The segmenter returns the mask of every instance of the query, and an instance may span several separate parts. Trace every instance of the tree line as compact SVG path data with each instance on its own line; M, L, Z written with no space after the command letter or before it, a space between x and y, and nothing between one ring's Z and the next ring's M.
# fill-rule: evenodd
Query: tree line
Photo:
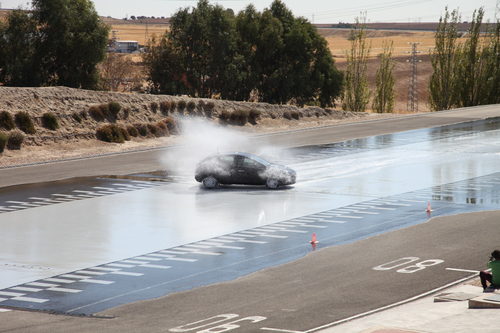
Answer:
M342 86L342 73L337 70L325 39L319 35L313 25L303 18L296 18L283 2L275 0L268 9L258 13L252 4L237 14L218 5L212 5L206 0L200 0L195 8L180 9L170 20L170 30L158 41L151 41L145 59L151 81L151 88L154 93L177 94L187 94L198 97L209 97L218 96L223 99L242 100L254 100L272 103L285 103L292 102L299 105L310 103L331 107L340 94Z
M460 14L457 9L450 12L446 7L445 15L441 18L435 35L436 45L431 55L432 66L434 70L430 82L430 102L432 110L445 110L453 108L500 103L500 25L498 21L494 24L489 24L486 33L482 33L484 9L480 8L474 12L469 28L465 36L465 41L461 42L458 27L460 20Z
M346 52L347 68L343 73L337 70L326 41L305 18L295 17L282 1L276 0L260 13L251 4L238 14L206 0L199 0L196 7L179 9L170 19L170 29L162 36L149 42L144 58L150 92L176 95L185 94L196 97L309 105L331 106L340 101L344 110L365 111L372 100L371 108L377 112L392 112L394 107L393 45L389 41L385 44L376 76L375 91L370 91L367 78L367 62L371 51L366 39L365 20L358 20L351 28L351 48ZM101 21L90 0L32 0L32 10L13 10L4 23L0 22L0 84L12 86L40 86L61 85L78 88L96 89L119 86L119 81L108 79L108 74L124 64L106 53L109 37L109 28ZM458 28L460 17L458 11L446 12L441 18L435 35L436 47L431 53L433 72L429 87L431 109L438 110L500 102L500 24L490 24L487 33L482 32L484 10L481 8L474 13L469 30L461 40Z

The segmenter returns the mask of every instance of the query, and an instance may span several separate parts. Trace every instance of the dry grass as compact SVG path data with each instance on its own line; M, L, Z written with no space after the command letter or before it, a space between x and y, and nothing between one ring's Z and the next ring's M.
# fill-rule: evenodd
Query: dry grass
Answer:
M149 39L150 39L155 35L158 37L162 36L165 32L167 28L167 25L161 24L113 24L111 27L110 37L112 38L113 30L118 40L133 40L138 41L140 45L145 45Z
M419 42L418 49L422 54L429 54L429 51L434 48L434 32L420 31L380 31L368 31L367 36L367 40L371 46L371 56L375 58L378 54L382 53L384 41L393 41L394 45L394 51L393 53L395 57L408 55L411 50L410 42ZM325 30L323 29L319 32L324 36L328 43L331 51L336 60L340 62L345 61L345 54L350 48L350 42L348 39L350 29L331 29Z

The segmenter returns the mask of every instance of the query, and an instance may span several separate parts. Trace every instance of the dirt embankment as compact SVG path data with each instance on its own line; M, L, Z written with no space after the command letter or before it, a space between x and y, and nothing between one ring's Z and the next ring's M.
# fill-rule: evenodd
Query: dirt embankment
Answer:
M5 150L0 156L0 167L59 159L162 146L178 143L182 135L177 134L168 136L156 137L152 134L136 137L122 144L102 142L96 139L96 130L103 125L113 123L124 127L135 124L154 124L168 117L179 119L183 117L198 117L223 126L232 126L246 132L269 132L362 120L399 116L390 114L381 114L359 113L312 107L300 108L290 105L273 105L265 103L256 103L201 99L175 96L91 91L62 87L26 88L0 87L0 111L8 111L12 116L21 111L28 112L34 121L36 134L25 134L25 140L20 150ZM115 101L121 105L121 109L115 119L98 121L91 116L89 111L90 107ZM50 112L56 115L61 128L55 130L50 130L42 126L42 114ZM252 112L258 114L255 121L235 122L229 119L233 113ZM162 103L178 106L167 110L161 108ZM194 109L188 111L188 107L180 108L181 104L194 105Z

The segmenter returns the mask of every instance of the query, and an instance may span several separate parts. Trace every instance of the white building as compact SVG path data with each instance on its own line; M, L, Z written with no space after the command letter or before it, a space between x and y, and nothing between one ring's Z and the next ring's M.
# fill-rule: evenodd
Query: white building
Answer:
M118 53L132 53L138 51L139 51L139 45L138 41L128 40L116 40L114 44L114 51Z

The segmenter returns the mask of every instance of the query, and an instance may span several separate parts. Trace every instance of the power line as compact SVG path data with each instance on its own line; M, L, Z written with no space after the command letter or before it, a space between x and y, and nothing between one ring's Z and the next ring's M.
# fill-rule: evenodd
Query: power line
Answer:
M399 1L395 1L369 6L357 7L353 7L341 10L327 10L319 12L314 14L320 17L324 17L326 16L339 18L358 14L361 9L368 12L374 12L391 9L405 7L429 2L434 0L401 0Z

